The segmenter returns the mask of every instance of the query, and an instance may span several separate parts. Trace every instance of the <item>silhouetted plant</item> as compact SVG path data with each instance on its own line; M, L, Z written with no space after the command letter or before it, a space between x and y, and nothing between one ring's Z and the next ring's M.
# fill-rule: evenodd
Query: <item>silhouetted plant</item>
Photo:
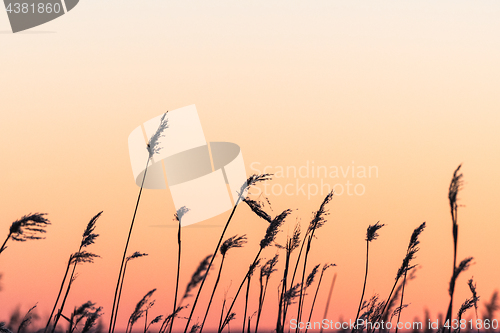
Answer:
M21 333L31 324L32 320L34 317L37 318L37 316L34 312L34 310L37 306L37 304L34 305L34 306L30 308L24 317L20 324L18 328L17 333Z
M382 228L385 224L380 224L380 220L373 225L369 225L367 229L366 236L366 252L365 269L365 273L363 286L362 293L361 297L356 316L354 322L358 319L362 304L366 287L367 278L368 274L369 260L369 245L372 241L377 239L378 235L378 230Z
M260 182L266 181L271 179L271 174L259 174L261 175L254 174L247 179L245 183L241 186L239 195L229 217L225 225L218 242L216 247L214 251L207 269L208 269L209 271L216 256L223 239L226 231L240 201L245 199L248 189L256 184ZM201 282L201 283L191 309L184 331L186 333L189 327L190 322L198 301L201 292L203 288L205 281L205 277Z
M168 122L166 118L165 120L168 111L163 114L160 120L160 123L155 133L151 137L146 147L148 153L148 157L141 184L135 207L126 242L123 254L118 277L117 280L114 296L108 333L114 332L115 325L114 321L116 309L116 304L118 296L119 289L123 275L123 271L126 258L127 251L131 236L140 200L148 168L149 163L153 156L159 152L163 147L159 147L159 139L165 135L163 133L168 126Z
M325 198L319 208L314 214L313 218L310 223L306 234L307 238L307 244L306 251L304 257L304 262L303 266L302 275L301 286L304 286L304 282L306 269L307 261L315 231L324 225L326 221L324 217L328 215L328 211L326 210L326 206L331 200L333 196L333 191L331 191ZM301 288L297 313L297 321L300 322L300 313L302 302L303 287ZM297 325L296 333L300 331Z
M134 259L137 258L146 256L149 255L145 253L141 253L137 251L130 255L132 256L127 257L125 263L121 281L120 282L120 287L116 304L114 316L113 320L113 326L112 330L114 331L114 327L116 323L119 307L122 291L125 277L127 268L129 261Z
M210 309L213 299L216 290L219 282L225 258L227 253L229 249L242 247L243 245L247 243L246 233L245 235L239 237L236 235L226 239L220 248L220 252L222 256L221 262L218 273L217 278L210 297L202 324L200 326L200 333L203 331L203 328Z
M309 319L308 317L308 322L311 322L311 320L315 304L317 297L321 284L324 273L327 269L331 267L336 266L335 264L324 264L323 268L322 269L318 283L313 300L310 310ZM307 328L305 332L307 333Z
M258 327L262 311L265 298L269 280L273 272L278 271L275 268L278 262L278 253L274 257L269 260L261 267L260 272L259 279L260 285L259 300L259 304L257 314L255 329L256 333L258 332ZM264 280L265 278L265 284Z
M69 279L65 294L58 312L55 316L52 332L54 332L65 305L66 300L75 277L76 266L80 263L92 263L95 258L99 257L99 256L84 250L87 247L94 243L96 238L100 235L94 233L97 220L102 215L102 211L91 218L84 231L78 251L70 256L62 282L55 302L44 331L47 332L61 295L71 266L73 266Z
M49 220L44 217L46 213L31 213L20 218L22 219L17 220L11 224L8 235L0 248L0 254L7 248L6 244L11 238L13 241L24 242L28 240L36 240L45 238L40 235L47 232L44 228L51 224Z
M129 319L128 322L125 333L129 333L132 332L133 327L136 322L142 317L143 317L146 312L153 306L155 301L150 301L150 299L156 290L156 288L151 290L136 304L136 306ZM147 318L146 321L147 323Z
M292 211L289 208L273 219L269 225L266 231L264 238L260 240L260 245L259 250L239 287L228 310L225 318L222 324L222 328L218 331L220 332L229 323L229 319L232 313L231 311L233 307L244 284L248 278L251 272L252 267L258 262L260 255L264 249L273 243L281 225L282 225L285 219Z
M174 313L176 308L177 308L177 302L179 282L180 273L181 259L181 223L182 217L190 210L184 206L177 210L177 211L175 215L175 219L178 223L178 236L177 234L178 250L177 270L176 277L176 284L174 297L173 308L172 312ZM173 326L175 318L175 314L171 320L169 331L169 333L172 331Z

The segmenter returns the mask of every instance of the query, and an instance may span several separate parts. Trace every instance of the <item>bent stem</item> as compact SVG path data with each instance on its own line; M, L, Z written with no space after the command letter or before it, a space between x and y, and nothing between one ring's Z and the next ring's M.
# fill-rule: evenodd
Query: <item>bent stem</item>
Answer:
M226 231L231 220L234 214L239 202L241 201L241 194L238 198L228 219L223 230L211 259L207 269L207 273L210 269L216 256L223 239ZM186 324L184 331L184 333L188 332L187 331L195 309L202 289L203 289L204 284L208 274L206 274L203 278L192 306L191 311Z
M118 315L114 313L117 312L116 305L117 300L119 291L119 287L121 282L124 266L126 255L134 224L138 208L145 180L148 168L147 167L149 163L149 156L144 173L140 189L136 203L133 216L130 227L125 247L123 254L116 286L115 291L112 309L111 316L112 321L110 321L108 333L114 332L114 321L113 319Z

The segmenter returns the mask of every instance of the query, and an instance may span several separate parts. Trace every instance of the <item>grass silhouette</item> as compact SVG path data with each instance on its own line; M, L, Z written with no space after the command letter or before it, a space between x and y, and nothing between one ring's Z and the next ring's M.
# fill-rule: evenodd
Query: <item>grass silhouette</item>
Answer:
M258 332L262 315L268 307L277 311L275 332L286 332L287 312L292 309L298 322L303 317L307 317L307 322L311 322L326 270L335 264L317 264L308 271L312 241L316 238L316 230L325 224L328 213L327 207L333 196L333 191L325 197L309 223L306 232L301 236L300 222L296 224L292 235L287 236L284 246L276 243L276 236L292 211L288 208L273 218L264 208L264 204L245 197L248 187L270 179L270 175L252 175L241 188L239 202L243 201L257 217L268 224L265 233L259 243L259 247L235 292L225 292L217 332L230 331L230 324L243 332ZM211 331L205 325L214 300L219 296L222 273L229 250L243 247L248 241L246 235L229 237L223 241L226 230L235 215L236 205L226 223L213 254L206 255L200 262L187 284L183 296L179 299L181 260L181 219L189 210L185 207L177 211L175 218L178 223L177 239L178 255L175 287L172 313L150 316L155 303L152 299L156 289L147 292L129 316L125 333L132 333L140 322L142 332L180 332L183 326L184 331L195 332ZM70 255L54 305L45 326L40 332L95 333L102 329L98 322L105 309L90 301L78 306L73 305L73 311L69 314L64 313L75 276L77 264L90 263L99 256L87 251L99 235L95 233L96 222L101 217L101 211L89 221L85 229L77 252ZM366 255L364 281L355 318L375 322L391 322L395 318L399 323L402 311L406 308L405 289L410 281L415 278L415 258L419 249L420 237L426 226L425 221L414 229L387 299L382 299L376 294L369 298L365 295L368 276L370 243L377 239L379 230L385 225L378 222L366 229ZM492 323L496 313L500 308L498 292L494 292L489 301L480 304L476 284L471 278L467 282L471 295L463 301L457 312L453 313L452 305L458 277L470 267L473 259L469 257L457 263L458 231L458 195L463 179L459 166L453 174L448 195L451 211L453 243L453 272L449 284L450 302L444 320L461 320L467 312L474 310L476 322L479 318L479 307L483 305L482 321ZM36 213L24 216L13 223L0 249L0 253L4 252L9 241L23 241L41 239L49 223L44 214ZM128 264L131 260L148 255L138 251L124 258L120 272L108 329L114 332ZM0 322L0 333L18 332L23 333L34 332L32 321L36 317L34 305L23 318L19 313L12 317L10 323ZM207 306L199 311L203 318L201 324L196 320L190 324L203 287L218 253L221 258L213 287L207 294L209 301ZM264 261L264 250L275 247L281 252ZM326 318L336 275L334 274L324 311ZM277 293L269 297L268 286L272 279L278 286ZM354 331L359 332L375 333L376 329L365 326ZM244 305L241 315L233 311L237 302ZM258 295L252 295L252 280L255 286L258 277ZM158 150L152 139L149 148L152 155ZM135 217L134 213L125 249L126 253ZM452 331L451 327L440 326L439 332ZM476 331L493 331L490 325ZM249 300L254 297L258 300L255 307ZM239 298L245 286L244 301ZM311 305L307 308L305 300L310 298ZM308 296L308 290L314 290L314 296ZM183 317L183 311L189 311L189 317ZM458 333L464 328L458 327L453 332ZM140 190L136 206L136 212L140 199ZM311 331L311 327L306 327L305 332ZM432 332L427 327L424 332ZM378 331L388 333L388 329ZM395 333L400 329L396 326Z

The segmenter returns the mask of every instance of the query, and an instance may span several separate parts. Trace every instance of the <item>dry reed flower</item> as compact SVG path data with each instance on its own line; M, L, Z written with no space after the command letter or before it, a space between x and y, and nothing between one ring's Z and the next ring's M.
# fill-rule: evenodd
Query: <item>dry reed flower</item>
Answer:
M301 287L301 283L298 283L292 287L285 292L284 297L284 301L289 305L294 304L293 300L299 296L300 294Z
M312 270L311 272L306 279L305 289L306 288L308 288L314 281L314 279L318 271L320 264L317 264Z
M270 245L274 241L279 229L279 228L283 223L286 217L290 214L291 214L292 210L288 209L287 209L273 219L267 229L264 238L261 240L260 245L261 249L263 249Z
M80 248L83 248L88 246L94 243L95 239L100 235L94 233L95 228L97 219L100 217L103 212L101 211L92 218L87 225L83 235Z
M45 238L39 235L45 233L46 233L45 227L51 224L49 220L44 217L47 213L31 213L24 216L20 219L12 223L10 228L9 233L4 242L0 248L0 254L7 248L6 244L9 239L22 242L29 240L36 240Z
M366 240L368 242L370 242L374 240L379 236L377 232L380 229L384 226L386 225L384 224L378 224L381 222L379 221L375 223L377 224L371 225L369 225L368 229L367 227Z
M191 279L186 288L185 294L184 294L183 298L187 298L187 297L191 296L190 293L204 278L207 273L208 275L208 268L210 260L212 257L212 255L208 255L202 260L194 273L191 278Z
M272 219L270 215L265 212L262 208L262 204L261 203L248 198L243 199L243 200L251 209L255 214L270 223L271 223Z
M451 296L454 290L456 282L457 279L460 274L465 271L469 268L473 259L473 257L468 257L460 262L460 264L456 267L453 275L450 282L449 292L450 296Z
M325 198L320 207L315 213L314 216L309 225L308 232L311 232L323 226L326 221L325 218L329 214L327 210L326 211L326 206L331 200L333 196L333 191L331 191Z
M71 255L70 260L71 264L88 263L93 263L95 258L99 258L101 256L85 251L80 251Z
M37 306L37 304L34 305L34 306L30 308L21 322L19 326L17 331L18 333L22 333L27 326L31 323L33 317L36 317L36 314L32 313L33 311Z
M162 148L163 147L159 147L159 139L165 135L163 133L166 128L168 128L168 122L165 118L168 112L167 110L161 117L159 126L157 130L151 137L147 145L147 148L149 155L150 160L152 158L154 154L158 153Z
M96 325L97 321L102 314L101 311L102 311L102 307L98 307L98 308L93 311L94 312L89 312L87 315L87 320L86 318L85 324L82 330L82 333L87 333Z
M238 237L237 235L236 235L229 238L221 245L220 249L220 253L224 256L225 256L228 250L232 248L242 247L243 245L247 243L247 239L246 234Z

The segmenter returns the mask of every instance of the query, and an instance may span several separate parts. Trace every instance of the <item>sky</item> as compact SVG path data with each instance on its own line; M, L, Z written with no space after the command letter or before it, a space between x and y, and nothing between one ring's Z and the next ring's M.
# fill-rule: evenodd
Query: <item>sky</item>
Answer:
M420 239L416 277L406 287L402 321L423 320L424 309L429 309L432 321L447 309L453 254L452 228L447 193L453 172L461 163L465 181L460 194L458 259L474 256L472 267L460 276L456 291L454 310L470 295L466 283L473 276L480 296L480 314L498 285L500 266L496 243L500 232L498 203L500 181L498 89L500 82L500 4L494 1L386 2L319 1L107 1L85 0L66 15L28 31L12 34L6 12L0 10L0 185L1 197L0 240L7 236L11 223L29 212L45 212L51 222L44 240L21 243L10 241L0 257L0 321L5 321L17 306L24 312L37 303L40 327L52 308L70 254L76 252L88 220L103 210L95 231L100 235L90 250L101 256L93 264L81 264L67 303L67 311L89 300L103 307L105 326L109 319L119 266L139 189L134 182L127 145L128 136L138 125L165 112L195 103L207 141L228 141L240 145L247 174L268 172L276 174L266 187L258 185L272 205L267 208L272 217L289 208L294 210L276 240L282 244L298 220L304 230L326 195L325 183L336 187L325 226L319 229L312 244L307 270L320 263L336 263L325 273L313 318L321 320L333 274L338 274L327 318L354 319L361 294L365 269L366 227L379 221L386 225L370 247L370 267L365 297L388 296L413 230L425 221L427 226ZM171 312L175 285L177 240L172 197L168 189L143 191L129 249L150 254L133 262L128 269L116 328L123 329L136 303L150 290L156 287L154 315ZM225 236L248 234L249 244L228 254L209 325L215 326L225 290L230 299L254 257L267 225L242 204L237 210ZM181 292L201 260L213 251L230 212L182 230ZM270 282L269 292L260 326L273 328L277 305L276 295L279 279L276 274ZM202 317L221 257L214 261L196 316ZM252 280L251 311L256 311L257 278ZM273 246L261 254L266 260L284 252ZM230 326L239 328L244 303L239 300L235 311L240 315ZM315 166L329 169L328 175L311 176ZM359 177L357 170L371 169L373 174ZM278 172L302 168L303 174ZM306 306L313 300L308 294Z

